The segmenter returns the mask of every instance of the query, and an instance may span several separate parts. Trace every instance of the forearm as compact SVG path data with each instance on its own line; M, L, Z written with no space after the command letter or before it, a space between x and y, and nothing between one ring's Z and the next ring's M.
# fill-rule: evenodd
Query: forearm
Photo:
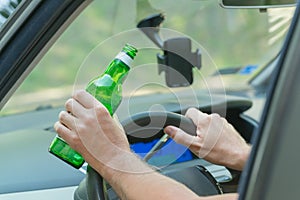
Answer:
M194 193L184 185L169 178L160 174L153 169L141 160L131 153L125 153L124 155L120 155L119 154L120 158L114 158L115 161L113 161L104 166L102 165L95 168L114 189L117 193L121 199L166 199L194 199L207 200L218 199L227 200L237 199L237 194L221 195L214 196L210 197L200 197ZM122 157L124 159L119 159Z
M124 155L119 155L119 158L114 158L114 161L105 165L92 166L105 178L114 189L121 198L122 199L165 199L194 199L198 196L182 184L177 182L158 173L132 153L124 153Z
M195 199L199 197L190 190L180 183L173 180L158 173L154 173L142 174L124 174L124 173L115 180L115 186L121 186L118 193L121 199L150 199L148 200L157 199ZM120 181L121 185L118 183Z
M235 194L218 195L203 197L205 196L198 196L184 185L158 173L154 173L146 174L135 175L137 174L127 174L124 176L120 176L123 178L122 185L126 187L122 189L120 195L121 199L131 199L129 200L138 199L136 200L142 199L147 200L147 199L151 200L155 199L174 200L178 199L179 200L185 199L188 200L237 200L239 195Z

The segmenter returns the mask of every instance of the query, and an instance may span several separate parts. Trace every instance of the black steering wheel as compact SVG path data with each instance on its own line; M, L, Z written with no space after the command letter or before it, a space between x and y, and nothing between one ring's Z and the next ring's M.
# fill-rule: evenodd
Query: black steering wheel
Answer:
M192 120L182 115L170 112L145 112L136 114L125 120L121 123L128 137L129 143L149 141L153 139L162 137L164 135L163 128L169 125L177 126L186 132L192 135L196 135L196 127L192 121ZM179 181L185 181L187 186L195 187L195 185L202 181L199 193L205 195L221 194L222 191L214 179L207 170L203 169L200 165L193 167L189 167L185 168L179 173L172 171L165 173L168 176L178 180ZM86 177L79 185L74 194L74 200L101 200L108 199L108 193L105 182L101 176L94 170L90 167L88 167ZM192 179L193 179L191 183L185 177L187 176Z

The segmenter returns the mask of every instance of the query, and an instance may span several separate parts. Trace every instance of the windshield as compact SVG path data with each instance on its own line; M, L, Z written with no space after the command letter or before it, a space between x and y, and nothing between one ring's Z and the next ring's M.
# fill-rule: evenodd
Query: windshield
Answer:
M258 73L273 59L277 56L281 48L295 8L279 8L262 11L255 9L223 9L217 0L205 1L168 0L164 1L157 0L117 1L97 1L92 2L61 36L19 88L11 99L2 110L2 115L52 107L62 106L64 102L72 93L74 89L84 88L88 81L102 72L108 64L127 42L135 45L140 49L123 89L124 96L130 96L149 95L155 93L170 93L174 91L183 91L187 89L183 87L170 89L166 86L164 73L159 74L157 64L157 54L163 54L162 50L157 47L148 37L135 27L139 21L152 14L163 13L165 19L161 25L159 33L163 41L176 37L187 37L191 39L193 52L199 49L202 55L202 66L200 70L194 69L194 82L188 89L202 89L211 92L223 90L243 90L248 87L248 82L254 75ZM220 81L215 81L216 74L221 77Z

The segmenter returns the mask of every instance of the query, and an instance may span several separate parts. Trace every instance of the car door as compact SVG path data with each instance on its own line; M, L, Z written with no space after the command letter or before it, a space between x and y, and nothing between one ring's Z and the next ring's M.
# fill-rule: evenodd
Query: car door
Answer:
M268 199L272 200L283 199L299 199L299 195L298 188L300 176L298 169L300 163L299 150L299 144L300 136L299 132L300 92L300 74L299 70L300 62L300 57L298 56L300 49L300 22L299 3L295 14L291 29L287 37L277 69L273 76L272 84L269 90L267 104L265 108L261 124L254 142L253 150L247 167L243 175L243 181L240 188L241 194L239 199Z
M48 50L58 37L91 1L79 0L34 0L10 1L1 1L1 9L8 12L1 12L2 19L0 30L0 105L1 109L6 102L44 54ZM1 134L1 158L0 191L1 199L8 198L33 199L33 198L44 199L72 198L73 189L68 187L79 183L83 176L83 174L76 170L71 170L52 163L48 152L46 151L40 155L37 151L40 141L50 142L54 135L44 136L35 133L34 129L30 135L23 134L15 132L11 134ZM16 162L9 164L10 168L9 172L5 173L8 165L4 164L14 155ZM31 157L37 155L42 159L30 164ZM51 189L50 192L25 192L28 191L41 190L43 189ZM11 139L15 140L14 145L7 146ZM47 181L43 178L50 175L51 179ZM24 192L14 197L14 192ZM19 123L23 119L16 119ZM25 142L24 138L31 140ZM8 196L2 195L9 192ZM2 130L6 126L1 126Z

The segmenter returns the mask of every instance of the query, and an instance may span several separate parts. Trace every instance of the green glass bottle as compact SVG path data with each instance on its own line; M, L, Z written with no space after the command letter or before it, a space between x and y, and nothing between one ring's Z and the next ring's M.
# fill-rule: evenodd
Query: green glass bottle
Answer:
M92 95L99 101L107 108L112 116L116 110L121 102L122 98L122 84L125 79L128 72L130 68L130 65L137 53L137 49L127 43L122 50L114 59L107 68L104 73L97 77L96 77L89 82L85 90ZM49 148L49 152L76 168L78 169L83 165L84 161L83 157L77 152L70 147L63 139L56 135Z

